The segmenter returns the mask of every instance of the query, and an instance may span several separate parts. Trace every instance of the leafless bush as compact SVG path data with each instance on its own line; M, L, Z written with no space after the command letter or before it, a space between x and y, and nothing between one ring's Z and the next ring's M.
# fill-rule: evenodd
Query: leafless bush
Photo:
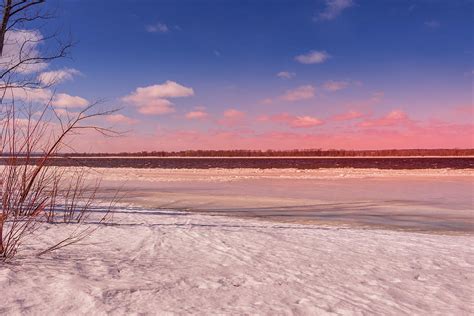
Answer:
M91 130L107 135L116 135L113 131L100 126L99 118L115 111L97 110L97 104L92 104L78 112L71 112L67 108L60 111L53 107L54 91L50 88L58 81L51 73L46 77L41 74L54 60L68 56L72 41L64 39L61 32L46 33L51 27L41 28L53 15L45 10L45 0L0 0L1 19L0 24L0 193L1 199L0 222L0 261L9 259L15 256L25 241L43 224L51 225L61 223L71 228L70 234L54 242L41 252L42 254L78 242L90 234L98 226L84 225L96 204L99 182L88 183L87 174L83 168L68 170L51 166L51 159L62 150L74 151L74 143L71 137L79 135L82 131ZM97 224L107 219L109 206L99 217L94 219ZM29 98L32 94L42 98Z
M97 201L98 181L88 185L86 178L86 171L82 168L67 170L50 165L50 160L61 150L70 146L67 141L68 137L86 129L92 129L103 134L109 135L115 133L108 129L86 123L93 119L111 113L111 111L99 111L93 112L94 104L88 107L77 114L73 117L66 120L57 115L53 107L46 105L41 113L33 112L31 108L25 109L11 103L2 107L7 110L2 112L0 144L2 168L0 172L0 186L2 202L2 209L0 213L0 258L4 260L12 258L17 252L26 238L32 234L39 226L47 222L52 223L59 222L81 224L85 222L91 214L91 209ZM76 225L68 237L49 247L49 251L60 248L79 241L92 232L94 228L87 226ZM96 220L101 224L107 217L107 211Z
M98 104L92 104L78 112L71 112L67 108L60 111L53 107L54 91L50 88L58 81L53 77L40 75L54 60L68 56L72 41L64 39L61 32L46 33L51 27L42 28L43 24L53 17L44 7L45 0L0 0L1 19L0 24L0 193L1 199L0 222L0 261L10 259L15 256L25 242L42 225L67 224L71 232L65 237L61 237L43 250L41 254L58 249L79 241L88 236L98 226L85 224L97 202L98 183L89 184L86 180L87 175L85 169L77 168L73 171L51 166L50 162L55 155L64 150L74 151L74 143L71 138L89 129L108 136L115 135L113 131L100 126L100 117L110 114L115 111L97 110ZM107 220L109 205L101 215L94 219L97 224ZM29 98L33 94L42 98Z

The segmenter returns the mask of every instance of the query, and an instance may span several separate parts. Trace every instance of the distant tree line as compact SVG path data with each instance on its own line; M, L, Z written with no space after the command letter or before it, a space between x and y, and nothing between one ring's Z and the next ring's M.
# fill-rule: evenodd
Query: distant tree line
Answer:
M60 156L89 157L87 156L102 157L116 156L125 157L211 157L369 157L392 156L474 156L474 148L469 149L397 149L375 150L352 150L332 149L328 150L316 149L275 150L196 150L174 151L151 151L131 152L109 153L71 153L63 154Z

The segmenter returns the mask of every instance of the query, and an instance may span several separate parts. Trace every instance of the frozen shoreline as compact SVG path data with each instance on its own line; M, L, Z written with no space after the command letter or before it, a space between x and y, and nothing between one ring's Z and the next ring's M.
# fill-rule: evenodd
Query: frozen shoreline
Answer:
M96 176L102 177L104 186L109 189L120 188L128 193L124 200L131 205L147 209L168 208L206 213L265 218L265 219L296 222L313 222L382 227L420 231L445 231L474 232L473 199L474 169L458 170L443 169L417 170L336 169L301 170L297 169L166 169L96 168Z
M0 314L117 314L135 313L168 314L337 314L385 314L456 315L473 313L474 252L472 236L431 235L401 232L340 228L317 225L303 225L274 223L217 216L159 211L143 214L132 212L114 214L114 225L103 227L82 243L42 257L19 258L14 264L0 265L0 285L3 303L0 307ZM65 227L60 225L53 227L44 227L36 233L38 243L47 242ZM35 251L31 244L25 252Z
M421 156L234 156L230 157L208 156L167 156L163 157L159 156L95 156L57 156L53 158L78 159L86 158L97 159L182 159L250 159L317 159L355 159L359 158L363 159L367 159L374 158L372 159L389 158L399 158L403 159L410 158L417 158L421 159L426 158L474 158L474 156L469 155L463 156L437 156L433 155Z
M244 169L172 170L168 169L96 168L90 178L103 178L104 200L118 188L125 189L126 195L120 207L114 211L113 221L82 242L38 258L29 254L38 253L38 244L51 244L54 237L66 233L67 225L45 225L38 230L14 262L0 265L0 287L2 291L0 314L17 315L111 314L118 315L135 313L156 314L261 314L265 315L366 314L468 315L474 313L474 235L470 233L452 234L446 231L430 234L403 231L360 228L352 224L389 219L391 225L414 225L419 228L450 224L455 229L466 228L472 232L472 194L474 170L381 170L367 169L273 170ZM296 215L296 219L315 216L337 220L338 225L329 225L320 220L304 224L230 216L240 213L258 217L276 214L280 216Z
M104 181L112 180L127 181L132 181L136 180L152 182L171 181L232 181L242 179L259 179L263 178L270 179L309 179L374 178L387 177L391 178L404 177L417 177L421 178L438 177L461 177L474 179L474 169L379 169L373 168L369 169L359 168L332 168L310 169L273 169L235 168L231 169L221 168L199 169L142 168L91 168L94 176L100 175Z

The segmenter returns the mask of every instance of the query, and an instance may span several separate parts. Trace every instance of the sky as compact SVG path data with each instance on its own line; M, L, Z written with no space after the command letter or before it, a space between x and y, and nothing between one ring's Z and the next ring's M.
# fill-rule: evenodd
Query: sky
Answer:
M122 137L108 138L88 135L76 140L79 151L101 152L206 149L293 149L300 148L346 149L429 148L474 148L473 83L473 22L474 2L470 0L310 0L192 0L119 0L115 1L59 0L48 3L58 14L52 25L69 34L75 43L69 58L52 63L42 70L43 80L55 76L55 107L72 112L100 99L103 107L120 108L119 112L102 118L100 123L125 132Z

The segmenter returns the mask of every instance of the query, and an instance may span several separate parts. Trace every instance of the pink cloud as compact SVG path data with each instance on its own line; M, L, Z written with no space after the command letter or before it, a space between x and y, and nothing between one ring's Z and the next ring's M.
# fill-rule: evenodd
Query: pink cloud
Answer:
M355 101L349 102L349 103L345 105L350 108L365 108L380 104L383 101L384 97L384 92L382 91L379 91L372 93L370 97L364 100Z
M268 105L273 104L277 99L281 100L291 102L306 100L310 99L314 97L316 93L316 88L311 85L304 85L296 88L285 91L285 93L274 99L270 98L266 98L260 101L259 103L264 105Z
M55 114L59 116L62 119L66 119L68 120L73 118L79 115L80 113L76 111L71 111L65 108L57 108L55 109L54 110ZM40 113L39 111L38 115L42 115Z
M77 151L97 151L98 147L103 151L118 152L122 151L208 149L279 149L312 148L316 147L326 149L336 148L353 149L425 148L474 148L474 124L455 124L444 122L426 122L411 125L410 127L401 130L376 127L369 129L351 129L337 130L332 132L296 130L289 132L278 131L260 132L248 129L235 131L221 130L214 130L202 131L178 129L174 130L158 130L153 134L129 134L124 137L112 138L102 137L96 133L78 136L74 141Z
M313 86L309 85L305 85L295 88L296 89L286 91L286 93L279 97L283 100L291 102L305 100L313 98L315 96L315 92L316 90Z
M348 82L344 81L334 81L330 80L332 81L328 81L323 84L323 88L328 91L334 92L346 88L349 84Z
M273 103L273 100L270 98L266 98L262 100L261 99L260 104L266 105L269 105Z
M52 104L53 106L58 107L81 108L85 107L90 104L87 100L81 97L77 96L72 96L68 94L64 93L60 93L56 95L55 95L53 99Z
M437 120L416 120L402 110L394 110L379 116L372 116L353 110L330 117L324 120L308 115L298 115L287 113L282 113L275 115L265 115L253 120L244 112L231 108L222 113L216 129L215 125L208 130L193 130L185 123L172 129L160 129L148 134L141 130L142 122L137 131L120 138L78 137L74 141L79 151L94 151L99 148L104 151L178 150L193 149L270 149L317 148L372 149L405 148L463 148L474 147L474 124L469 121L465 123ZM329 129L321 124L341 121L337 128ZM126 123L127 118L117 117L106 120ZM192 112L206 112L204 107L195 107ZM459 111L468 111L470 106L462 106ZM148 131L153 129L153 125L147 125ZM355 124L349 120L357 120ZM454 108L449 112L453 115Z
M204 119L208 117L208 113L204 111L200 110L196 110L198 111L193 111L186 113L185 117L188 119L193 120L200 120Z
M346 121L355 119L363 117L365 115L360 112L353 110L351 110L344 113L338 114L333 116L331 119L335 121Z
M465 105L456 107L454 110L456 113L460 114L474 115L474 105L470 104L472 105Z
M270 149L314 148L315 144L324 149L338 148L353 149L379 149L402 148L462 148L473 147L473 140L471 136L474 131L474 125L429 124L415 129L400 131L381 129L325 133L321 132L312 133L272 131L268 132L246 131L245 133L230 131L210 131L206 132L190 131L169 131L159 136L171 139L178 139L178 143L168 142L169 149L234 149L238 148L247 149Z
M133 119L122 114L110 114L112 115L107 115L105 118L107 122L114 123L118 123L130 125L135 124L138 122L136 119Z
M165 99L158 99L154 100L151 100L138 106L138 112L142 114L148 114L159 115L171 113L175 112L175 110L171 102Z
M320 120L314 117L308 116L298 116L290 122L290 126L300 128L312 127L317 126L322 124L324 123Z
M242 124L246 116L245 112L240 111L232 108L227 110L223 113L223 117L217 122L221 125L233 126L235 125Z
M68 80L72 80L74 76L81 75L81 72L76 69L70 68L65 68L63 69L58 70L43 72L38 75L38 80L44 85L49 85L58 84Z
M376 119L368 119L363 121L358 124L359 127L381 127L396 126L409 124L413 122L406 113L400 110L393 110L383 117Z
M287 113L282 113L277 115L269 116L263 116L257 119L260 121L267 121L272 122L283 123L290 127L297 128L307 128L317 126L323 124L321 120L315 117L309 116L297 116L291 115Z
M225 117L223 118L234 119L242 119L245 115L245 113L235 109L229 109L225 111L223 115Z

